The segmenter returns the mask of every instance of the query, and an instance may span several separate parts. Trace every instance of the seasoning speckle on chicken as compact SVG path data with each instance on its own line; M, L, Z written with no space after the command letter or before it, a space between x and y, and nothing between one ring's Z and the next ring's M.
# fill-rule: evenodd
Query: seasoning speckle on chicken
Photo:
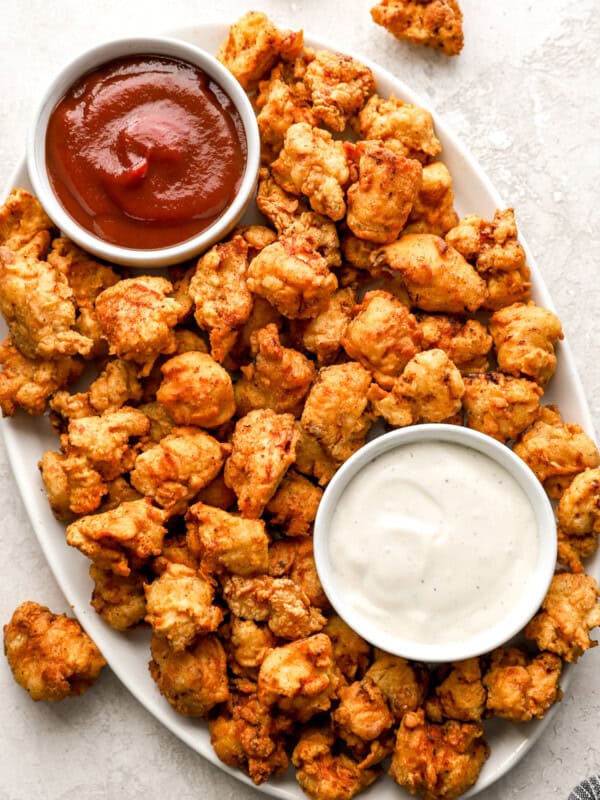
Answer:
M457 0L382 0L370 10L374 22L382 26L398 39L409 41L413 44L441 50L447 56L457 55L462 51L464 40L462 21L463 17Z

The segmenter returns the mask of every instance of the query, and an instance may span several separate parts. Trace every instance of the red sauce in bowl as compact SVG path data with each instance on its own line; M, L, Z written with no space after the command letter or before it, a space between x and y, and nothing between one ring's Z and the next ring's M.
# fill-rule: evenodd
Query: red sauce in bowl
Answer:
M247 146L241 117L228 95L202 69L179 59L154 55L138 55L112 60L79 79L51 112L46 135L46 161L51 187L67 212L87 230L107 242L128 248L153 249L181 243L210 226L230 206L242 181L247 155Z

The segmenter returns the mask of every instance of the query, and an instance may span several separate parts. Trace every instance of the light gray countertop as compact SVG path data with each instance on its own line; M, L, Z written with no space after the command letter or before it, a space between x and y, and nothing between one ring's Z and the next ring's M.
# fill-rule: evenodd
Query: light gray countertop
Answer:
M600 224L598 189L600 181L600 18L597 0L505 0L495 3L461 0L465 21L465 49L455 60L399 42L371 23L367 0L259 0L251 5L239 0L96 0L92 4L73 0L0 0L0 187L5 186L14 167L23 154L26 132L39 94L47 77L66 60L87 46L116 35L162 32L179 26L234 19L250 8L260 8L291 27L300 27L381 63L411 85L451 126L473 152L505 200L515 208L518 224L536 257L572 347L594 420L600 420L600 286L599 282ZM248 800L260 796L203 760L166 730L132 698L108 669L83 698L58 704L35 703L14 683L5 660L0 657L0 699L3 720L0 753L0 800L89 800L111 798ZM600 649L586 654L578 665L561 707L540 741L515 769L479 796L483 800L544 800L565 797L577 781L600 768ZM0 443L0 623L5 623L18 603L32 598L60 612L68 609L39 548Z

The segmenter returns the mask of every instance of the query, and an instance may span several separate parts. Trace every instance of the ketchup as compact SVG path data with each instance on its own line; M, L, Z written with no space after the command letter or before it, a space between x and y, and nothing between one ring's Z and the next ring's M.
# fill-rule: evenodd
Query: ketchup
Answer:
M230 205L241 184L247 156L247 146L241 118L229 96L204 72L190 63L174 58L154 55L137 55L108 62L78 80L52 111L47 128L46 145L47 169L52 188L67 212L86 229L105 241L124 247L152 249L181 243L210 226Z

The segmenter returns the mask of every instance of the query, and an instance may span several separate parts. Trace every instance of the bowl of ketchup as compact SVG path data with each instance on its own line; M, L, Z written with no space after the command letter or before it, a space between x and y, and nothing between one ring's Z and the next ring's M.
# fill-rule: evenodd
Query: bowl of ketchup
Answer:
M53 80L43 95L28 139L27 164L32 186L49 216L62 232L90 253L118 264L148 268L164 266L192 258L225 236L237 223L253 197L260 160L260 140L255 115L247 95L229 71L211 55L193 45L163 36L116 40L93 48L66 65Z

